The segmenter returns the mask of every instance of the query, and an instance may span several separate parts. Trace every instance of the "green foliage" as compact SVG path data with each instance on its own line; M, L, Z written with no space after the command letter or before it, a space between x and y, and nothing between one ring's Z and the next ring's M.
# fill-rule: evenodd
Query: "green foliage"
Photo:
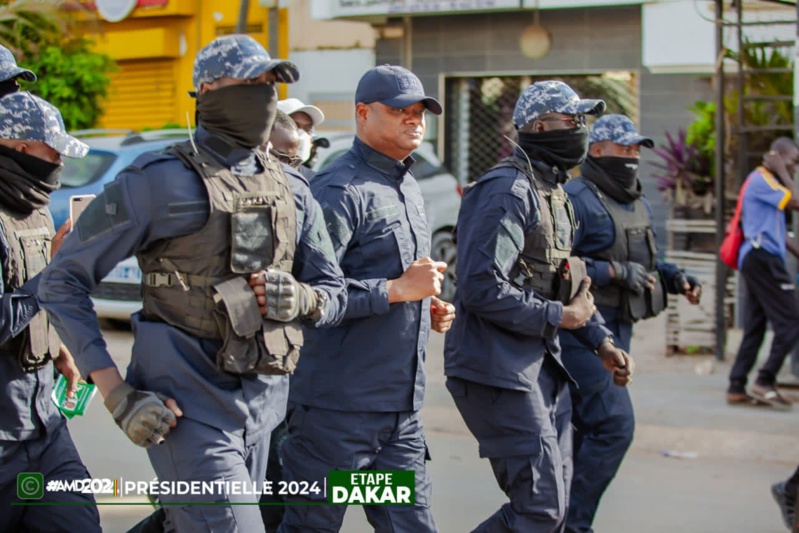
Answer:
M25 66L37 73L38 81L33 84L27 84L26 89L37 94L59 108L68 129L87 129L95 126L102 114L102 100L107 97L110 82L109 73L116 71L116 65L109 56L94 52L91 48L91 40L80 38L62 47L52 45L42 46L36 55L26 62Z
M110 82L109 74L117 69L111 57L93 52L91 41L80 36L80 28L71 14L86 8L77 2L66 0L13 0L0 3L0 43L10 49L15 55L19 64L37 73L38 81L32 84L21 81L22 88L37 94L59 108L68 129L84 129L94 127L102 113L102 101L107 95Z
M745 73L743 90L744 102L740 91L734 89L724 99L724 120L728 131L732 134L741 126L768 126L789 125L793 124L793 109L792 96L794 91L793 66L790 50L765 47L756 43L744 42L739 53L726 49L725 57L739 62ZM688 205L697 200L709 207L710 198L700 198L712 194L716 175L715 160L716 139L715 126L717 109L715 103L698 101L690 110L694 113L694 120L676 136L667 134L667 142L654 150L660 160L654 165L662 171L656 176L660 190L670 193L674 203ZM725 174L733 177L739 148L737 136L732 135L725 141ZM767 135L749 135L747 151L755 154L765 152L774 137ZM742 110L742 117L738 114L739 104Z
M706 171L708 176L715 176L715 136L716 104L712 102L697 101L690 110L694 113L696 119L686 128L686 142L695 148L699 156L702 160L707 161L707 166Z
M63 0L44 1L40 0L15 0L8 2L0 2L0 42L14 53L18 60L35 54L42 43L54 43L60 41L70 30L68 26L66 17L59 17L60 8L68 3Z

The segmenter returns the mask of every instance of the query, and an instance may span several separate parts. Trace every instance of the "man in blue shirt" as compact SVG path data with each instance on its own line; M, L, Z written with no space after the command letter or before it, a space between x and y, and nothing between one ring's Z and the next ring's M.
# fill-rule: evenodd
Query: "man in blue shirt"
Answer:
M36 296L42 271L59 248L70 226L67 221L54 236L52 219L47 208L49 193L58 188L62 157L84 157L89 147L66 133L60 112L47 102L26 92L17 92L0 98L0 293L2 300L0 311L0 442L0 531L101 531L94 496L76 491L51 492L44 487L51 481L82 481L90 477L71 439L65 418L52 402L54 366L67 380L71 398L80 376L71 354L62 346ZM30 82L36 79L31 72L5 62L6 50L0 51L0 76L27 74ZM24 472L40 474L20 484L18 475ZM27 502L50 507L28 507L11 504Z
M425 384L424 359L430 328L446 332L453 317L452 306L434 298L440 291L446 264L429 259L430 238L421 191L410 171L414 161L411 154L424 140L426 111L441 114L441 104L427 95L416 75L399 66L381 65L364 73L355 94L357 134L352 149L319 173L312 184L313 194L321 204L336 256L347 279L348 304L342 325L326 331L310 332L297 370L291 380L289 436L282 448L286 482L318 482L320 486L330 470L415 470L415 506L364 506L369 521L378 531L436 531L430 508L431 484L426 465L428 454L420 416ZM280 532L339 531L346 506L296 505L287 507ZM324 502L322 493L288 498L293 502Z
M746 286L743 308L744 335L729 376L727 399L730 404L753 403L746 390L748 375L756 363L759 350L764 338L768 321L772 324L774 335L768 359L760 369L754 384L748 390L754 399L780 409L790 409L791 403L776 390L776 378L787 356L799 341L799 304L797 300L795 282L788 273L785 264L786 248L799 257L796 243L786 239L785 209L799 211L799 192L792 177L799 161L799 149L792 140L782 137L773 141L769 153L764 156L764 164L756 169L747 177L742 206L742 228L745 239L739 252L739 268Z
M300 73L292 63L271 58L261 45L247 35L220 36L198 52L194 67L198 125L195 139L172 146L164 153L142 155L91 203L40 283L39 295L60 334L73 353L80 371L96 383L114 420L134 443L145 448L160 482L201 482L217 488L203 494L159 493L163 503L187 502L166 507L166 531L265 531L257 505L224 505L228 503L257 504L259 495L240 489L264 481L270 433L285 416L289 377L303 339L300 324L318 327L333 325L341 319L346 302L343 278L335 260L320 210L305 180L259 150L268 139L276 108L276 82L296 82ZM135 254L142 269L143 311L131 317L135 341L125 381L107 350L89 296L106 274L121 260ZM265 320L249 285L250 278L265 279L270 301L263 303Z
M520 139L515 152L466 189L457 222L458 286L454 300L457 316L445 342L445 369L447 386L464 421L478 441L480 457L488 457L498 483L510 500L474 530L480 532L561 533L565 527L572 473L571 404L568 385L571 379L561 360L558 329L571 329L592 352L586 356L600 360L599 372L611 371L615 384L622 386L630 382L634 365L625 352L614 346L612 332L603 326L589 291L590 278L576 279L582 263L571 256L573 231L572 209L560 184L568 180L568 170L578 165L586 155L588 134L584 115L601 113L606 105L600 100L583 100L567 85L558 81L542 81L529 86L518 99L512 116ZM581 285L560 295L563 278Z
M654 141L639 134L633 122L623 114L604 115L593 124L589 137L589 155L580 167L580 177L569 181L564 187L572 204L576 223L573 253L585 259L595 302L618 346L629 352L634 321L656 315L665 307L664 291L675 294L685 294L691 303L698 303L702 288L696 278L686 275L675 265L658 261L650 204L643 195L638 175L640 146L651 148ZM614 386L600 363L572 332L561 330L560 337L564 365L577 383L571 386L574 433L574 474L566 532L589 533L601 497L616 473L633 438L634 414L628 389Z

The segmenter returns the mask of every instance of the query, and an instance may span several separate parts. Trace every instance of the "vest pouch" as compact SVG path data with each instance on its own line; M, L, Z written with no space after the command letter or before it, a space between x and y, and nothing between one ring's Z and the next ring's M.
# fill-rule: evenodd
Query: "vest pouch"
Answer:
M550 195L550 207L552 215L554 230L554 246L560 250L571 251L573 240L574 217L571 211L571 205L568 201L564 192L559 188Z
M265 346L261 346L259 333L263 322L255 297L247 281L240 276L213 286L215 306L214 314L222 335L223 345L217 354L217 364L222 370L234 374L249 374L254 372L260 358L264 357L266 350Z
M631 291L624 291L626 306L625 310L630 321L635 322L639 320L651 318L657 315L665 309L666 301L663 285L659 274L656 270L648 274L656 279L654 289L646 289L643 294L639 295Z
M49 322L45 311L41 310L34 315L21 335L21 344L18 352L18 362L23 371L32 372L46 365L51 360L49 330ZM50 238L46 228L18 232L21 248L24 259L25 275L26 279L31 279L45 269L50 248Z
M284 323L263 319L258 308L257 302L247 281L241 277L237 277L213 286L216 318L222 335L223 345L217 354L217 364L220 369L231 374L259 374L282 375L292 373L295 368L303 342L303 336L299 325L292 323Z
M231 215L231 270L235 273L249 273L261 271L271 265L274 259L274 233L273 210L264 195L244 196L237 198L236 205L237 211Z
M649 318L654 317L661 313L666 308L666 292L661 278L659 272L655 271L650 274L657 280L654 289L646 292L647 300L647 314L642 318Z
M264 343L267 348L267 356L259 361L257 373L266 374L275 374L280 375L293 373L296 368L304 341L302 329L297 322L285 323L266 319L263 326L263 337Z
M568 306L568 304L578 291L581 283L587 274L585 262L579 257L573 256L563 260L557 270L555 278L555 299Z

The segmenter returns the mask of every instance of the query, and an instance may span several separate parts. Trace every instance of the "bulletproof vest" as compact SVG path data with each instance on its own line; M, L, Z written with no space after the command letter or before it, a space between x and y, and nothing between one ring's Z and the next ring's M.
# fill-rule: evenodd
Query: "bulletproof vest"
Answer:
M42 271L49 262L51 249L51 239L54 234L53 220L46 208L38 209L29 214L22 215L8 211L0 206L0 229L5 237L8 245L8 261L2 265L6 293L17 289ZM0 352L9 352L17 355L20 366L26 372L34 371L45 365L53 358L58 356L60 341L44 310L40 310L32 318L26 328L16 336L0 346Z
M530 181L537 193L539 201L540 222L532 233L525 235L524 246L510 274L510 281L519 287L532 289L544 298L551 300L557 299L557 275L560 265L570 256L573 240L574 214L567 196L560 184L552 184L541 177L535 178L536 169L532 169L526 160L514 155L504 159L491 170L509 166L523 173Z
M611 246L603 250L591 253L591 258L607 261L634 262L641 264L650 272L655 272L657 251L654 233L651 225L650 216L642 199L634 200L632 211L626 210L619 204L613 201L608 201L606 195L599 190L596 184L587 179L583 178L584 182L593 190L600 202L609 214L614 226L615 239ZM622 299L626 291L617 285L610 284L603 287L592 285L591 290L596 304L614 307L619 307L622 303Z
M237 276L249 279L249 274L268 268L291 273L296 245L296 208L291 190L279 163L267 160L261 153L257 154L265 171L253 176L238 176L218 162L200 146L198 154L188 142L174 145L166 150L200 175L207 190L210 207L209 217L204 227L194 234L168 239L137 255L142 272L143 312L146 318L160 320L181 329L194 336L209 339L222 339L223 334L214 313L215 305L212 288Z

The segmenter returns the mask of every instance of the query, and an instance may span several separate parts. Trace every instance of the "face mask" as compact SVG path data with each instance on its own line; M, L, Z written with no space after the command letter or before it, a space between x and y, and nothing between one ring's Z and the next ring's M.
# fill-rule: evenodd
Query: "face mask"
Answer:
M33 181L37 181L50 186L57 186L60 175L63 165L59 163L51 163L38 157L27 154L4 146L0 146L0 155L6 156L15 161L28 177Z
M562 171L566 171L577 166L585 159L588 149L588 129L584 127L571 128L573 129L545 131L534 133L519 133L519 144L522 148L531 158L555 167Z
M276 115L276 93L273 85L233 85L210 91L197 96L197 120L199 125L212 132L226 136L239 146L250 149L264 145L267 141Z
M1 82L0 83L0 97L10 94L15 93L19 91L19 87L18 83L16 79L11 79Z
M608 177L615 181L625 188L632 189L636 184L638 177L639 160L635 158L631 158L604 156L603 157L591 158L598 167L605 171Z
M311 135L307 132L303 130L300 130L299 133L300 142L297 151L297 155L303 163L307 161L311 157L312 142Z

